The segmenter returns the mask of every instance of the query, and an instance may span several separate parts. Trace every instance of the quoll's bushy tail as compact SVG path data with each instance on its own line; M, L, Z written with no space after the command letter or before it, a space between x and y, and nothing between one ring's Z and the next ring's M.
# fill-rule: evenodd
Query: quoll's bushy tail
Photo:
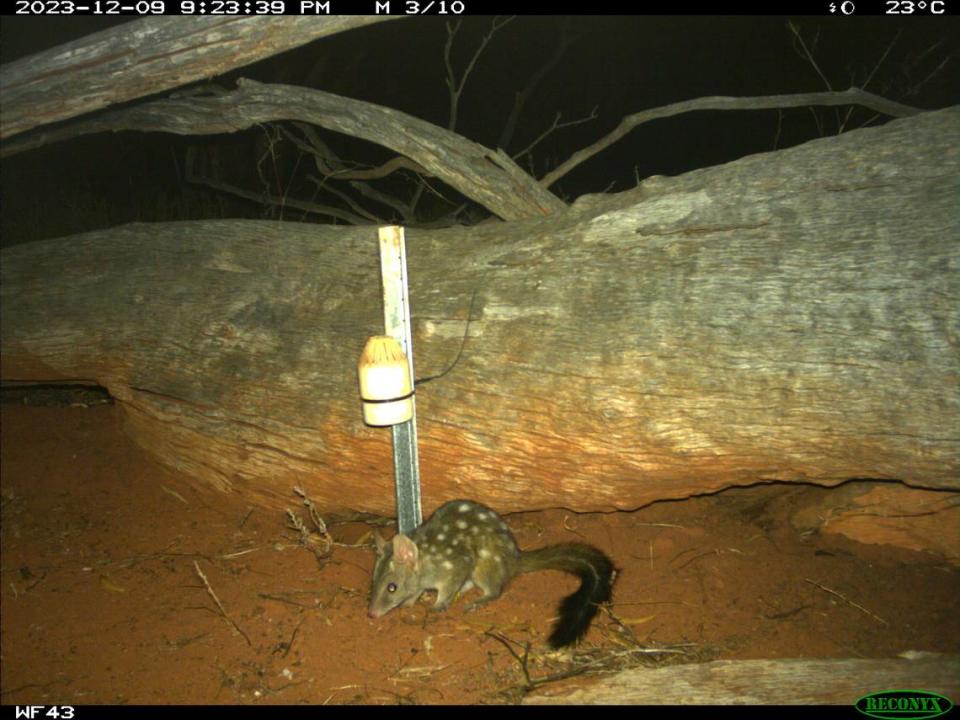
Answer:
M549 639L550 645L555 648L563 647L579 640L584 636L601 603L610 600L615 571L612 561L600 550L590 545L579 543L563 543L520 553L518 574L550 569L563 571L579 577L581 584L577 591L563 599L559 608L559 618Z

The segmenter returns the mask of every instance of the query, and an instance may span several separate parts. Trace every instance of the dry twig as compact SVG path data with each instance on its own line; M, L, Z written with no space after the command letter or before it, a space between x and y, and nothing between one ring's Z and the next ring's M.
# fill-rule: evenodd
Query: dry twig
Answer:
M873 618L885 626L890 625L887 621L855 602L851 600L839 592L808 578L804 578L805 581L817 587L822 590L839 598L848 604Z
M214 601L222 617L244 638L248 645L252 647L252 644L249 638L236 622L232 620L226 612L222 604L205 575L200 568L198 563L194 561L194 565L196 572L204 584L208 593Z

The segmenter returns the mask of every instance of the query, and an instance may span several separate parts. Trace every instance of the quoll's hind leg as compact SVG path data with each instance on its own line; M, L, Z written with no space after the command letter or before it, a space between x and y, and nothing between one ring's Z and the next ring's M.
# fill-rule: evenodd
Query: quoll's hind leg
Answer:
M507 584L507 574L502 564L490 559L482 558L475 567L471 579L474 585L484 593L481 597L472 602L467 606L467 610L474 610L500 597Z

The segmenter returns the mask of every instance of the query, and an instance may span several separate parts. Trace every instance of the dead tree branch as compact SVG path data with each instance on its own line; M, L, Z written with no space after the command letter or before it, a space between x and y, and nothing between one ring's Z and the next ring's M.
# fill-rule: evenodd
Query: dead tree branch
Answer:
M565 121L561 121L562 114L557 112L551 125L547 128L525 148L517 153L513 156L514 160L518 160L524 156L530 154L536 146L554 132L560 129L586 123L595 120L599 117L598 112L600 106L594 106L588 115L581 118Z
M142 132L169 132L184 135L226 133L277 120L291 120L309 123L385 146L421 165L429 173L501 217L509 220L547 215L565 208L565 204L523 172L517 173L512 165L493 151L447 130L392 109L307 88L283 85L269 85L241 79L236 90L220 96L165 99L84 119L63 127L29 136L4 145L0 156L5 156L50 143L95 132L130 130Z
M556 46L551 56L544 61L528 80L526 86L515 94L513 107L504 125L496 146L505 150L512 141L517 126L527 102L545 77L554 69L572 43L572 40L568 32L570 21L569 16L559 20L559 31L560 35Z
M565 162L542 178L540 184L547 189L576 167L621 139L633 129L644 123L693 111L716 110L774 109L822 105L833 106L857 104L893 117L906 117L921 113L923 109L904 105L856 88L851 88L845 91L794 94L754 97L706 97L683 101L633 114L624 118L615 130L591 145L575 153Z
M276 196L266 191L262 192L256 192L204 175L198 174L194 168L195 163L188 153L185 178L190 183L208 187L216 191L244 199L266 207L273 206L298 210L316 215L326 216L337 219L349 224L356 225L376 224L367 217L363 217L334 207L295 199Z
M448 129L452 131L456 126L459 101L467 81L479 58L495 34L503 27L513 20L515 16L509 16L505 18L495 17L492 22L490 30L484 36L465 68L459 81L457 81L451 58L453 43L462 23L460 19L453 23L446 22L447 38L444 49L444 60L446 71L446 77L445 82L449 91L449 108Z
M0 67L0 106L4 107L0 126L0 138L7 138L36 127L72 118L116 104L202 80L324 37L350 29L397 18L397 16L371 16L291 17L153 17L130 22L24 58Z

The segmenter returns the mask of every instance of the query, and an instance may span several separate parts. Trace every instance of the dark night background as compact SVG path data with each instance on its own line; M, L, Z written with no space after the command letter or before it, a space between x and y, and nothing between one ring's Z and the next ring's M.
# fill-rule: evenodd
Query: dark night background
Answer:
M960 26L956 18L714 17L579 16L575 17L520 16L498 31L478 60L461 99L456 132L489 147L495 147L516 95L555 49L564 22L572 43L526 105L508 149L511 155L528 146L561 112L563 122L585 117L597 106L595 120L553 132L533 153L532 169L537 177L613 129L625 115L679 101L714 95L746 96L843 90L853 85L904 103L932 110L958 103L957 49ZM2 244L7 245L140 221L156 221L219 217L282 217L293 221L331 222L327 217L265 207L184 182L184 155L188 145L213 144L231 159L229 181L257 193L265 188L256 168L268 130L255 127L232 136L192 137L127 132L83 137L13 156L2 163ZM237 77L306 86L395 108L444 127L448 122L448 96L444 81L445 18L415 18L347 31L210 80L229 89ZM673 175L837 133L847 108L803 108L782 111L697 112L650 122L573 171L551 189L569 202L585 193L623 191L651 174ZM3 16L0 31L0 60L6 63L129 20L124 19ZM344 205L301 180L312 164L288 143L276 146L265 173L275 192L315 202ZM342 158L377 165L393 157L390 150L323 130L320 135ZM466 17L453 49L453 65L460 73L491 24L492 17ZM846 122L847 129L889 120L857 107ZM407 195L414 185L410 175L380 182L382 191ZM787 22L795 24L831 87L804 56ZM464 199L442 187L451 204L431 208L441 216Z

